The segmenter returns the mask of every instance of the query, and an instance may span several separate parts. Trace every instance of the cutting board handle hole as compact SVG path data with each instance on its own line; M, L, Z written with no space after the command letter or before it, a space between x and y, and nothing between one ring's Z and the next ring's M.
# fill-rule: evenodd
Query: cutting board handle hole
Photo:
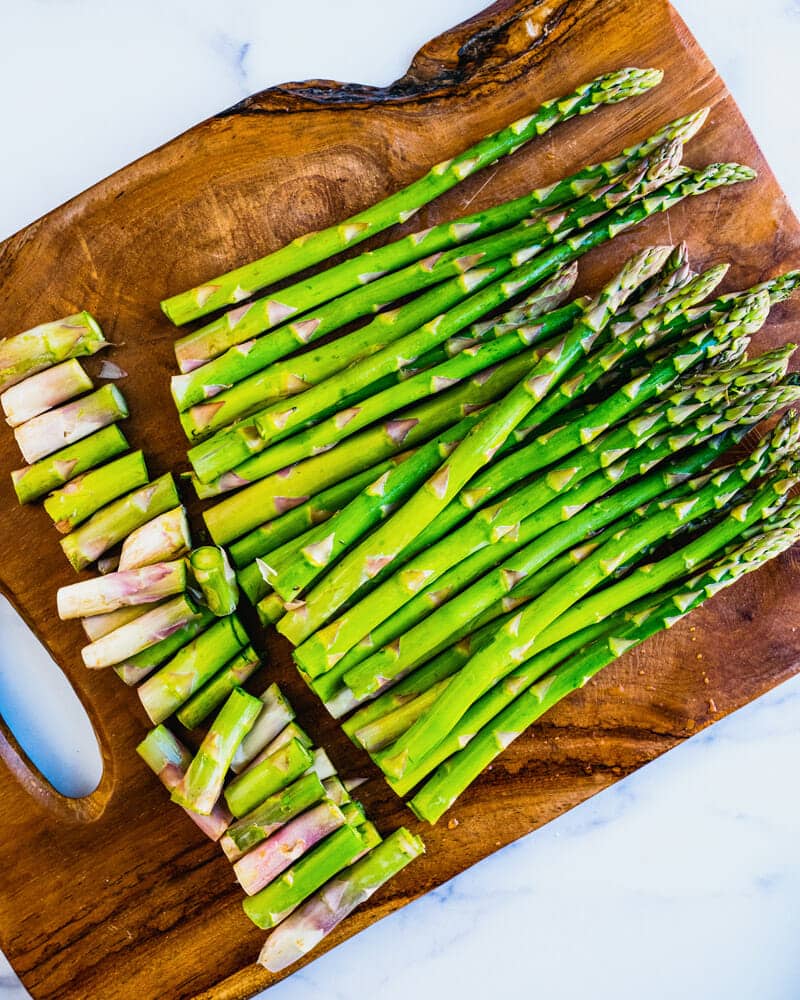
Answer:
M0 594L0 716L27 759L18 754L13 744L0 731L0 752L14 770L35 794L45 792L48 784L60 795L72 799L80 799L91 795L99 786L103 773L103 762L95 731L84 707L64 674L8 601Z

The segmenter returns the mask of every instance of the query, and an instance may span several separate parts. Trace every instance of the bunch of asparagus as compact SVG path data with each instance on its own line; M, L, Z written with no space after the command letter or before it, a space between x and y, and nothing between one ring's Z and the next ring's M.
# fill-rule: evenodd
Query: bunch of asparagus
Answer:
M210 726L194 756L163 724L150 731L137 750L171 794L172 798L210 839L220 842L247 897L243 905L246 913L260 929L279 927L266 941L260 961L275 972L304 956L360 903L425 850L421 840L402 827L383 840L361 806L349 794L361 781L341 781L324 750L314 748L308 735L294 722L294 711L274 683L257 699L236 685ZM230 770L236 775L225 784Z

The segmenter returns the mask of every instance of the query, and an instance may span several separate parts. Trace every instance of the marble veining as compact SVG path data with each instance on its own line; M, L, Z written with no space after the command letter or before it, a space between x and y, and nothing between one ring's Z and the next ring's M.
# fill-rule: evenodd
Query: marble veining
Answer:
M800 804L796 775L800 749L800 677L711 728L629 778L346 943L271 991L270 1000L349 1000L358 995L388 999L501 996L509 1000L535 995L560 1000L590 995L619 1000L670 1000L689 991L708 1000L794 1000L800 993L797 938L800 927ZM0 76L7 150L0 167L6 197L0 200L0 236L8 235L93 182L222 107L272 83L315 76L385 85L404 71L411 53L426 39L481 8L477 0L410 0L394 5L357 0L280 5L259 0L141 0L135 5L88 0L20 0L2 5ZM796 113L790 101L800 45L799 0L677 0L676 5L723 73L795 207L800 208ZM0 1000L23 1000L27 995L0 955ZM0 671L9 670L24 650L2 649Z

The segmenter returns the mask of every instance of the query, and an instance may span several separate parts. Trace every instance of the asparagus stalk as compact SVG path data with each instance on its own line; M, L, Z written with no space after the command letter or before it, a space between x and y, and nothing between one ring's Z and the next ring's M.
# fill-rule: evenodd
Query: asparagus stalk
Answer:
M797 428L783 422L778 431L762 444L742 464L717 475L690 499L671 504L640 526L624 530L572 570L544 596L526 607L468 662L429 710L396 742L375 756L380 766L393 778L400 778L439 743L477 699L515 665L530 657L543 630L607 577L611 571L634 556L643 544L663 538L735 494L766 469L791 444ZM635 597L650 593L685 574L686 568L708 558L752 524L757 522L777 503L794 480L783 471L778 478L772 477L751 502L734 509L723 521L657 565L628 577L621 586Z
M137 690L141 703L153 723L157 725L178 709L220 669L247 645L248 637L236 616L232 615L217 622L186 645L182 647L172 659L142 683Z
M220 547L204 546L192 551L189 558L189 563L194 580L200 589L204 603L216 616L221 617L232 614L237 609L239 598L239 591L235 575L229 563L226 553Z
M179 784L192 760L191 752L165 727L160 725L149 732L146 738L137 746L137 752L161 781L170 792ZM220 841L232 818L224 806L217 804L207 816L185 809L186 813L201 830L213 841Z
M313 747L313 742L309 735L294 720L284 727L247 766L248 769L259 763L264 757L269 755L284 746L293 739L296 739L309 749Z
M222 849L231 862L237 861L258 845L262 843L292 820L326 798L326 790L316 774L306 774L265 801L252 812L230 825L220 842Z
M81 654L85 665L93 670L118 664L154 646L197 619L198 609L184 594L156 607L139 618L119 628L82 649Z
M234 688L210 727L182 780L172 791L172 800L185 808L203 815L209 815L218 801L234 752L252 726L261 708L261 702L240 688Z
M53 408L91 390L94 384L77 359L71 359L28 378L3 392L0 396L0 404L6 416L6 421L12 428L16 427Z
M112 612L84 618L81 623L88 640L94 641L109 634L118 628L141 617L152 610L152 606L131 606L122 607Z
M74 569L79 572L96 560L142 525L180 504L180 500L172 475L168 474L104 507L77 529L60 541L61 546Z
M345 825L345 818L340 808L332 802L324 801L295 818L249 852L234 864L234 873L243 890L250 896L260 891L328 835Z
M175 654L203 632L214 621L214 617L206 608L195 608L195 614L168 636L134 655L122 660L113 667L115 672L128 686L133 686L151 674L154 670L173 658Z
M268 798L274 795L305 773L313 763L313 755L299 740L292 740L253 768L238 775L226 788L224 794L229 808L235 817L240 818L251 812Z
M86 311L65 318L40 325L8 339L0 340L0 392L4 392L11 387L36 374L69 359L95 354L108 344L96 320Z
M339 873L271 932L259 956L258 962L269 971L278 973L306 955L340 924L355 908L370 899L372 895L425 850L422 840L409 832L406 828L400 828L376 846L363 858Z
M114 385L106 385L95 392L36 417L13 430L15 438L26 463L34 463L87 437L95 432L128 416L128 410L123 396Z
M128 454L99 468L76 477L60 489L51 494L45 501L44 506L59 532L68 534L103 507L122 496L147 484L149 479L146 463L141 451Z
M367 845L366 836L358 829L345 824L327 837L312 850L304 855L276 879L255 895L246 898L243 905L246 914L260 929L268 929L279 923L313 893L344 868L353 863Z
M260 715L253 727L237 751L232 762L232 770L237 774L243 771L295 718L294 709L275 683L268 686L260 696L263 707Z
M232 692L242 685L260 667L260 659L251 646L247 646L233 658L186 702L176 713L176 718L188 730L196 728L214 711L225 702Z
M129 446L124 434L118 426L113 424L72 445L61 450L38 462L15 471L11 474L15 492L21 504L31 503L76 477L127 451Z
M160 515L133 531L123 542L119 562L119 570L138 569L155 563L172 561L186 554L191 546L191 535L185 508L177 507Z
M294 642L305 640L295 651L295 659L308 674L316 676L328 669L392 611L384 601L383 587L377 588L339 617L313 635L314 630L332 617L332 613L362 585L385 566L388 553L395 558L415 536L422 552L422 529L434 519L417 517L416 529L393 533L388 541L379 534L399 519L396 514L367 540L342 559L324 581L325 592L319 587L312 589L299 609L289 612L279 623L279 630ZM504 461L518 464L521 455L533 453L525 471L530 473L589 443L645 402L674 385L681 371L718 352L733 338L760 328L770 308L767 293L747 297L741 308L732 312L728 323L705 330L689 338L647 375L626 385L593 409L588 417L548 434L543 448L538 442ZM399 599L402 604L429 581L403 570L398 579L403 593ZM421 505L430 511L423 489L399 511L404 523L409 510ZM467 492L467 506L474 506L482 488L478 479ZM542 373L535 368L522 386L535 382ZM459 447L468 451L474 433ZM382 554L381 565L374 564L374 551ZM493 410L498 411L511 399L510 395ZM448 500L463 484L462 480L455 491L449 490ZM503 468L501 462L491 473ZM458 505L453 508L458 521Z
M567 659L539 681L528 686L474 735L463 749L450 758L412 799L410 806L420 818L434 824L487 766L518 736L565 696L583 686L594 676L626 651L679 621L706 600L778 554L798 539L798 529L775 534L768 533L745 544L732 555L724 556L710 569L663 596L655 596L650 608L634 616L608 636L594 641L575 656ZM498 708L507 699L494 698Z
M316 773L320 780L324 781L336 775L336 769L329 757L326 751L322 748L317 748L313 751L312 758L312 762L308 770L311 772Z
M65 620L106 613L127 605L153 603L186 591L186 567L183 561L164 563L136 570L111 573L60 588L57 594L58 613L61 619Z
M406 221L425 205L482 168L495 162L561 122L592 111L601 104L617 102L644 92L660 82L662 74L654 70L625 69L596 79L579 87L570 95L544 103L536 112L483 139L455 157L433 167L425 176L347 220L317 233L307 234L268 256L167 300L161 305L167 316L179 325L252 295L256 291L330 257L399 222Z

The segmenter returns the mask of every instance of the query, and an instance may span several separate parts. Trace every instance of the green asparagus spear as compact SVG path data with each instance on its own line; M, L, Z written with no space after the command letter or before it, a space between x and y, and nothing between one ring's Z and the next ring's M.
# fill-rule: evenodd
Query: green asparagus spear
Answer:
M236 688L243 684L260 667L260 660L251 646L247 646L231 660L196 692L176 713L177 720L187 729L195 729L216 709L221 705ZM259 701L259 712L262 707Z

